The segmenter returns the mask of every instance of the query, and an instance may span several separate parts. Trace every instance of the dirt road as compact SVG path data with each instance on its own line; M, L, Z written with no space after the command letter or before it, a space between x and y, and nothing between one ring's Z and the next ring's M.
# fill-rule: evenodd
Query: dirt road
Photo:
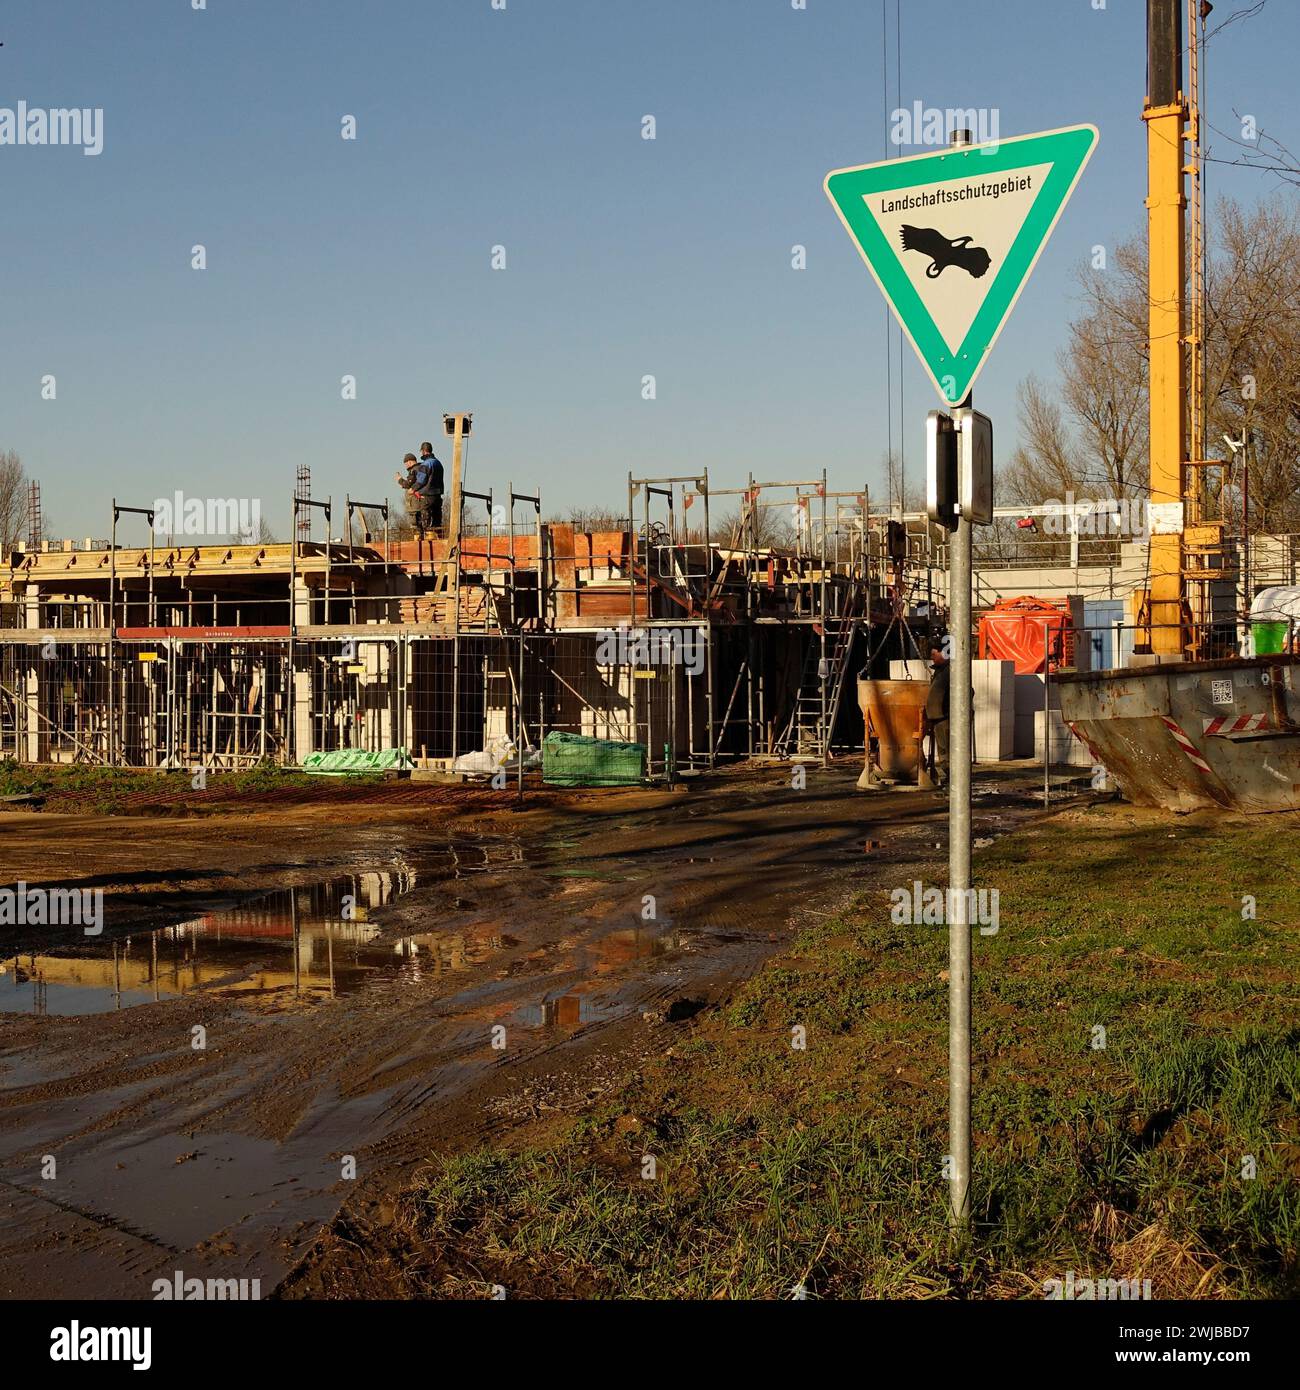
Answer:
M342 1207L379 1212L429 1154L467 1144L547 1109L579 1108L614 1087L647 1054L672 1047L686 1021L756 969L808 912L825 910L865 880L909 882L915 870L945 858L946 805L930 794L863 795L851 767L810 770L806 789L792 788L789 768L738 770L675 792L615 792L549 799L522 814L475 796L430 810L337 803L207 819L5 816L0 840L0 880L104 887L106 928L93 942L45 929L11 929L0 993L0 1293L9 1296L148 1298L159 1277L256 1278L267 1297ZM1033 771L985 774L976 801L976 835L1000 834L1036 812Z

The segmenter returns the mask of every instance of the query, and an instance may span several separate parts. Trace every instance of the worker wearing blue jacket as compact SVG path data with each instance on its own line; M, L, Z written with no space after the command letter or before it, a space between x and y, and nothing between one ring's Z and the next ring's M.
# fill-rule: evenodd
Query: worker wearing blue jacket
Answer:
M436 532L442 529L442 512L444 489L444 471L442 463L434 456L431 442L426 441L421 444L420 466L424 471L424 480L421 488L428 502L428 512L431 519L431 525Z
M413 453L406 453L404 460L406 475L397 474L397 482L406 494L406 508L421 539L430 530L436 533L441 529L444 481L443 466L433 454L431 443L426 441L421 446L422 456L419 460Z

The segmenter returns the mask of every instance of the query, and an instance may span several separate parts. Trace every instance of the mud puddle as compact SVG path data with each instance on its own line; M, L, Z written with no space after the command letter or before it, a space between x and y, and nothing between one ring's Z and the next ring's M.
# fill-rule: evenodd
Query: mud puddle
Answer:
M602 989L595 978L559 992L549 992L538 1001L521 1005L512 1015L513 1021L529 1029L572 1029L595 1023L612 1021L627 1011L629 1006L621 991ZM698 949L693 935L666 924L651 924L644 927L610 931L592 943L592 951L599 959L599 966L591 972L593 977L626 966L660 957L669 958L681 951Z
M206 911L174 924L40 952L22 952L0 962L0 1013L60 1017L95 1015L157 1003L201 991L265 1008L348 995L379 980L419 983L422 978L479 964L510 939L470 938L459 932L423 931L388 937L370 915L417 889L513 865L520 856L509 844L449 844L443 855L422 854L417 865L365 871L307 885L254 894L235 907Z

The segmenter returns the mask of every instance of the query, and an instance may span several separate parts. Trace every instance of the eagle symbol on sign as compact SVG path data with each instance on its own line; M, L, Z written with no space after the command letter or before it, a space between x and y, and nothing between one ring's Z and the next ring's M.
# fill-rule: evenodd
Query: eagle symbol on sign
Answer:
M931 264L925 269L927 278L936 279L948 266L957 266L965 270L974 278L981 278L990 267L991 259L985 248L971 245L972 237L966 236L951 240L934 228L920 228L905 224L900 228L903 251L915 250L931 258Z

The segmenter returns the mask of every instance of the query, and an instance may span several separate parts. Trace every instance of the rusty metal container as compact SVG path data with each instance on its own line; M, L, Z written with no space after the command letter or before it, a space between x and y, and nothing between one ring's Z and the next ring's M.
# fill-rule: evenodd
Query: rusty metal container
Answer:
M883 776L905 782L916 782L920 748L920 724L929 689L929 681L859 679L857 683L859 705L864 717L864 724L878 740L878 769ZM870 760L869 738L865 756Z
M1175 663L1054 678L1063 718L1113 776L1126 797L1137 805L1184 810L1219 807L1250 813L1300 809L1300 656L1272 655L1257 658Z

